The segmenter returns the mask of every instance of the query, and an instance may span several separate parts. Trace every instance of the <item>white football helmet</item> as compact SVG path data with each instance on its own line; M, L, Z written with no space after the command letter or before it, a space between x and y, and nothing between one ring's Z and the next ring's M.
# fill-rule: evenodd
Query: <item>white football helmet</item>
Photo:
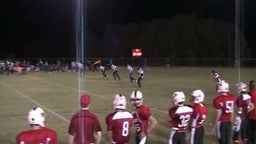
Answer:
M217 85L217 92L220 93L225 93L229 92L229 84L223 80Z
M200 103L204 101L205 94L204 94L202 90L194 90L191 95L192 95L193 99L194 97L193 102L196 103Z
M249 91L248 90L248 88L246 84L242 82L239 82L237 85L237 89L238 93L245 92Z
M30 124L36 124L42 126L40 127L44 127L45 125L45 114L43 109L39 107L36 107L30 110L27 117L29 125Z
M174 105L178 105L180 103L185 102L185 96L184 92L180 91L177 91L173 93L172 97L172 101Z
M118 95L115 95L113 102L113 109L126 109L126 97L125 96L121 94L116 94Z
M137 106L142 105L143 100L143 96L141 92L137 90L134 90L131 94L130 99L133 104Z

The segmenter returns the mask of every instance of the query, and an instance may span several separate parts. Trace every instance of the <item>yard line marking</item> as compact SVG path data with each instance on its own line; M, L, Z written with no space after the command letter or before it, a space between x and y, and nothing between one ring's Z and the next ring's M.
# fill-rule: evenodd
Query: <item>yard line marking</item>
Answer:
M32 76L27 76L32 78L34 78L32 79L38 80L45 83L51 84L57 86L68 88L75 91L77 90L76 88L72 87L57 83L49 81L36 77ZM94 93L88 91L82 90L84 92L89 93L96 96L101 97L105 99L112 100L110 97L108 97ZM168 112L166 111L159 110L156 108L151 108L153 111L160 112L164 114L168 114Z
M35 79L45 83L51 84L57 86L68 88L74 91L77 91L77 89L73 87L68 86L61 84L48 81L37 77L31 76L27 76L30 77L33 79ZM93 93L83 90L80 91L84 92L89 93L96 96L106 99L111 100L111 98L109 97L105 97L107 96L100 95Z
M72 90L77 90L73 87L68 86L61 84L52 82L36 77L32 76L28 76L30 77L37 80L50 84L62 87L68 88ZM102 96L104 95L99 95L95 93L88 92L88 91L83 90L81 91L86 92L96 96L101 97L105 99L111 100L111 99L110 97ZM153 110L151 111L159 112L163 114L168 114L168 111L160 110L154 107L153 107L149 109ZM209 126L213 126L212 125L211 123L205 123L205 125Z
M0 84L7 87L11 89L18 94L24 98L37 105L41 107L47 111L58 117L66 122L69 122L69 120L57 113L48 108L36 101L32 99L28 96L24 94L10 85L6 83L2 83L2 81Z

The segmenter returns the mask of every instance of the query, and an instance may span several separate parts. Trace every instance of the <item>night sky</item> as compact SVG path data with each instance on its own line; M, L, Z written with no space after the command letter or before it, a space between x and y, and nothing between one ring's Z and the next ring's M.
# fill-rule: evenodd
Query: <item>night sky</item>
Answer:
M48 57L61 56L56 54L62 52L62 57L68 57L69 49L74 48L75 18L75 0L1 0L0 5L0 33L0 47L3 55L13 53L18 57L29 57L33 58L33 54L39 52L46 51L49 53ZM223 20L230 23L234 23L234 0L154 0L87 0L86 10L87 10L86 24L88 29L99 36L102 34L104 27L108 24L115 24L138 23L153 20L159 18L169 18L178 13L186 13L190 14L194 12L199 17L209 17ZM255 24L256 25L255 15L256 13L256 4L255 0L247 0L245 6L246 11L244 12L247 35L249 40L253 32L256 32ZM29 48L29 51L33 51L33 53L23 53L24 47ZM52 49L52 47L56 47L56 49ZM49 51L53 54L52 56Z

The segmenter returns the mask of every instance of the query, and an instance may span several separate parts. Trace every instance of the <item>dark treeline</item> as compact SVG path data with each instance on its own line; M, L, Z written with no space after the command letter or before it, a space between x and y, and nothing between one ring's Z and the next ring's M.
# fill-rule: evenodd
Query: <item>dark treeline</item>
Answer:
M87 50L86 52L88 57L130 57L133 48L138 47L142 49L145 57L190 57L213 58L219 57L222 58L235 58L235 26L227 22L210 18L206 19L195 17L194 15L178 14L168 19L156 19L152 21L141 23L132 23L124 25L109 25L105 27L103 36L99 38L90 31L87 34ZM253 49L248 48L247 40L242 38L241 57L252 58L253 56Z
M88 28L85 38L85 48L86 56L92 58L103 57L127 58L131 57L131 53L132 49L138 47L142 49L144 57L152 58L153 57L163 57L170 58L174 57L183 58L221 58L234 59L235 55L235 28L234 24L219 19L207 18L200 18L190 14L178 14L168 18L162 18L140 23L118 24L110 24L105 27L102 34L98 34ZM33 40L32 38L23 46L18 43L11 44L16 44L18 48L13 53L3 51L0 55L2 57L16 57L20 58L24 57L29 58L72 58L76 57L75 32L73 32L62 34L67 36L71 39L62 40L60 44L54 39L55 35L48 36L47 39L41 39ZM241 49L241 58L254 58L256 55L256 49L253 49L248 43L247 39L243 37Z

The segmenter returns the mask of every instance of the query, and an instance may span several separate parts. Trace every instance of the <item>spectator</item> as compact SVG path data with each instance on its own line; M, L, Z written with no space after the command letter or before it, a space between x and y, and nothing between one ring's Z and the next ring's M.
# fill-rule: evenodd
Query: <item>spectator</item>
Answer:
M29 111L27 118L28 122L30 125L31 129L26 131L21 132L16 138L16 143L19 144L57 144L57 135L56 131L45 127L45 114L43 109L39 107L35 107Z
M148 139L148 135L151 131L157 124L157 120L151 114L149 106L143 104L143 96L141 92L137 90L134 90L131 94L130 98L132 105L133 103L134 111L132 112L134 119L134 124L136 127L136 133L135 140L135 144L147 144Z
M126 111L126 99L124 95L118 94L116 95L115 95L112 106L114 111L112 113L108 114L106 118L107 132L107 138L110 144L125 144L129 143L131 133L131 129L133 120L133 117L131 113Z
M89 111L90 97L89 95L85 94L80 97L80 102L81 110L76 113L72 116L71 121L69 125L68 134L68 144L88 144L92 143L96 144L100 144L102 137L102 129L99 121L96 115Z

